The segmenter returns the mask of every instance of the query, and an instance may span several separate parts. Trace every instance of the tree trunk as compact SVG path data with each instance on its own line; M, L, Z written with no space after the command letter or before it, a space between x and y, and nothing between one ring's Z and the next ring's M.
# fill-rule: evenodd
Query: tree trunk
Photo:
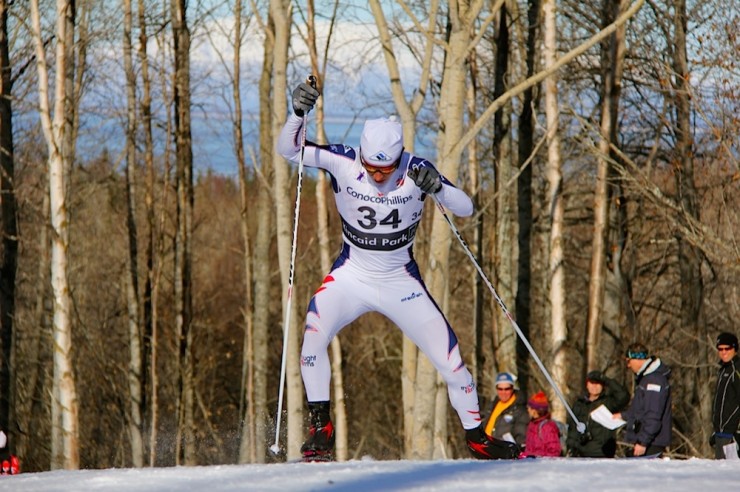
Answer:
M293 217L291 212L290 199L294 194L290 188L290 171L288 163L275 153L273 161L275 170L274 191L274 198L276 202L276 217L278 254L283 292L283 317L288 323L283 325L283 330L287 330L287 346L282 348L287 352L287 370L286 374L287 388L287 442L286 446L288 460L300 457L299 448L303 438L303 404L304 400L298 361L297 307L295 302L289 302L291 285L290 272ZM273 146L284 123L287 112L287 75L288 49L291 25L289 0L270 0L270 10L275 26L275 43L273 55L273 102L272 125Z
M564 211L560 147L560 140L558 132L559 114L557 72L545 79L545 106L547 125L548 160L547 167L549 224L550 228L549 249L549 286L551 342L553 358L552 375L555 382L561 384L568 380L565 344L567 339L564 251ZM544 30L544 52L545 68L551 67L557 60L557 20L555 0L543 0ZM552 415L564 422L566 416L563 404L559 399L552 399Z
M454 8L450 9L449 17L450 29L443 71L439 110L438 156L442 156L438 163L441 173L454 183L458 177L460 155L451 152L463 134L463 117L465 110L467 63L473 32L473 24L482 5L468 6L466 2L455 2ZM440 458L449 454L443 447L447 441L446 413L448 406L443 407L444 415L435 414L436 391L443 391L437 384L437 373L426 356L418 359L414 411L414 457L420 459ZM429 293L440 303L442 310L446 311L449 291L448 278L451 231L443 216L435 210L430 239L430 259L425 278Z
M258 180L257 197L257 222L253 257L254 303L254 393L256 422L255 441L259 447L256 458L258 463L263 463L265 459L266 443L270 440L267 434L268 422L274 407L268 408L267 401L268 375L271 381L275 380L274 374L268 374L268 335L270 321L269 314L271 276L274 266L270 248L273 236L272 224L273 210L273 197L271 185L273 178L272 107L272 91L271 87L273 64L272 54L274 49L274 24L269 14L263 52L263 63L259 86L259 105L260 165L257 169ZM274 428L275 422L269 425Z
M698 222L700 218L700 209L694 175L694 142L692 130L692 98L687 50L687 9L686 0L674 0L673 5L674 9L673 26L674 30L673 63L673 103L675 107L676 126L675 130L676 138L672 161L678 197L679 208L688 216ZM698 340L706 340L710 338L706 324L700 322L704 293L704 285L701 271L703 255L699 248L683 238L680 232L675 235L678 243L678 262L681 286L680 291L680 333L696 334ZM692 407L698 407L698 413L704 422L711 420L712 386L703 383L712 379L712 370L701 364L696 370L688 371L682 379L681 386L686 395L691 395L689 400ZM710 359L709 349L703 344L701 361ZM682 345L687 351L696 348L695 342L691 341L686 345ZM685 343L682 339L679 344Z
M74 26L74 10L70 0L58 0L56 8L55 73L64 75L55 77L53 121L49 97L49 81L46 57L41 32L38 0L32 0L31 7L38 76L39 96L39 113L49 155L48 160L50 212L52 234L51 257L51 279L53 298L53 366L52 415L52 469L79 469L79 431L77 395L72 362L71 310L72 306L68 278L69 219L66 200L67 174L69 163L65 161L65 147L70 127L67 122L71 115L72 105L68 98L67 83L70 75L69 64L70 47L68 43L73 34L68 31L70 18Z
M16 279L18 260L18 228L17 217L18 213L15 190L15 174L12 107L12 68L9 53L8 24L9 0L0 0L0 230L2 241L0 252L0 346L2 350L0 354L0 428L7 434L8 440L7 449L12 453L15 449L15 379L13 375L14 329Z
M531 226L533 221L532 200L532 167L528 162L534 150L534 110L539 104L539 95L535 88L531 87L525 90L521 107L522 111L519 118L518 144L519 174L517 181L518 234L517 288L515 303L515 317L524 337L529 338L531 290ZM540 0L528 0L526 64L528 78L535 73L536 60L539 56L537 45L540 5ZM529 373L527 362L529 355L525 345L521 340L517 340L516 354L520 388L525 395L528 391Z
M186 16L187 0L172 0L171 6L175 64L174 84L175 144L176 148L177 226L175 250L175 284L176 328L178 335L180 370L180 384L179 431L182 447L177 459L183 458L182 464L189 465L196 464L193 414L194 410L194 371L192 353L192 225L193 202L192 149L190 111L190 34Z
M143 301L142 365L141 384L142 390L147 390L151 396L147 403L147 392L143 393L141 399L141 413L144 414L149 408L149 466L154 466L156 459L156 451L158 416L157 380L157 307L159 276L162 264L161 257L161 249L164 242L162 237L157 235L154 198L155 194L156 174L154 163L154 147L152 131L151 87L149 70L147 22L145 12L144 0L138 0L139 47L138 58L139 56L142 84L142 92L140 106L141 122L144 141L144 157L147 180L145 195L145 202L147 226L146 263L146 276ZM169 185L169 171L163 180L165 192ZM160 261L155 262L155 255L159 252Z
M141 328L139 312L138 261L137 228L135 219L136 213L136 149L135 145L137 116L136 111L136 79L133 67L132 44L132 11L131 0L124 0L124 24L123 53L124 69L126 77L127 109L126 154L126 174L128 249L128 266L125 280L127 297L130 357L128 371L129 393L129 429L132 463L137 469L144 465L144 452L142 430L141 402L143 393L142 388L142 349Z
M493 281L499 294L502 299L515 299L517 280L515 273L516 246L513 241L517 228L514 220L516 212L516 189L512 185L516 170L513 164L511 124L511 104L507 104L494 114L494 133L493 152L496 157L494 165L495 181L494 223L495 238L491 242L494 277ZM492 337L497 371L516 372L516 351L517 337L506 317L495 299L491 298L490 307L492 314ZM496 61L494 77L494 99L500 98L510 83L508 74L511 69L509 61L510 44L508 23L510 18L505 4L499 12L495 37Z
M621 25L607 40L602 55L602 67L603 77L599 150L597 165L597 184L595 190L595 222L597 226L594 230L591 266L592 273L589 286L589 305L586 341L586 371L604 369L608 360L621 360L621 340L622 327L628 328L635 324L629 322L629 299L625 298L628 292L627 281L621 270L621 259L626 240L626 211L623 202L620 183L614 183L611 178L614 173L608 160L615 158L614 153L610 150L612 145L617 145L617 129L622 76L625 52L625 26ZM604 26L609 25L617 17L618 11L624 11L627 5L625 1L615 3L607 0L604 4ZM611 335L612 339L601 339L605 327ZM596 236L596 230L601 230L600 236Z

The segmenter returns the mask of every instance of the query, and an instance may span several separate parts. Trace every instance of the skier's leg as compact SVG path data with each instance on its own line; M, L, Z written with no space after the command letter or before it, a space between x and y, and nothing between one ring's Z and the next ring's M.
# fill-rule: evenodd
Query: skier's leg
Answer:
M301 353L301 371L308 402L310 423L309 436L302 446L301 451L305 460L331 460L334 444L334 430L330 415L330 389L331 371L328 345L337 333L366 310L357 294L362 288L354 285L356 276L345 274L341 268L334 270L324 278L322 285L317 289L308 306Z
M378 306L380 311L392 320L416 345L426 355L447 384L450 402L457 413L464 429L474 429L480 425L480 417L478 395L472 376L465 366L459 350L458 339L443 314L430 295L420 277L415 263L410 263L404 275L385 283L383 296L384 302Z
M447 384L449 398L466 432L466 443L473 456L480 459L507 459L516 458L520 453L516 445L508 442L489 438L481 428L478 394L472 376L463 363L459 348L457 337L441 311L427 291L414 264L407 267L409 275L406 280L398 283L400 290L391 292L388 303L384 303L383 313L394 321L430 360Z

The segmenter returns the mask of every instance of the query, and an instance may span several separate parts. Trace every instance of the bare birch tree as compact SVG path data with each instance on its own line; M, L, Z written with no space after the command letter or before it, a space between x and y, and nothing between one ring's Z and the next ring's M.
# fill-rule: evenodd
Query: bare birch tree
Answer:
M295 194L290 191L290 171L288 163L279 155L274 154L273 163L275 171L273 197L276 203L276 220L279 264L283 291L283 320L289 320L289 325L282 328L288 332L287 346L282 348L287 352L287 405L287 442L286 446L288 459L299 458L299 447L304 436L303 421L303 390L298 362L297 303L293 302L288 306L290 278L290 257L293 220L289 198ZM272 117L271 134L273 138L273 147L287 115L287 81L288 49L291 27L291 9L289 0L270 0L270 11L275 27L272 80ZM285 312L289 307L290 313Z
M243 138L241 83L241 50L244 36L242 0L235 0L233 11L234 18L233 29L233 54L231 78L233 106L232 123L233 141L239 174L241 229L243 248L245 293L243 310L244 324L244 338L242 358L242 380L239 403L239 415L242 420L242 427L239 454L239 463L253 463L257 461L256 422L254 391L254 354L252 286L251 244L248 219L248 208L250 201L246 157ZM248 20L245 27L249 24Z
M597 163L596 184L594 194L594 221L589 288L589 302L586 343L586 370L602 369L603 358L599 355L605 352L601 349L601 335L604 323L604 307L607 278L607 254L612 257L612 268L615 272L614 279L620 285L619 266L619 250L607 252L607 239L609 235L609 218L615 186L610 179L613 175L609 158L610 146L616 144L618 111L625 50L625 29L623 25L604 43L607 47L602 57L602 70L603 74L599 153ZM617 17L614 9L620 7L612 2L605 2L605 24ZM618 329L618 324L611 327ZM616 299L617 305L622 304ZM623 291L618 287L617 292Z
M149 39L145 0L137 0L137 7L139 34L138 55L141 74L141 98L139 108L141 131L144 141L143 157L146 171L145 201L147 234L146 247L146 275L143 300L143 348L142 389L146 391L148 382L149 434L149 466L154 466L156 459L156 451L158 416L157 329L158 321L157 310L159 287L159 280L163 263L161 259L164 242L161 236L157 234L155 203L156 172L154 162L154 145L152 129L152 82L149 70L149 60L148 49ZM165 168L163 202L169 185L169 163L165 149ZM147 395L142 395L142 405L146 411ZM161 210L163 216L165 207ZM160 260L156 261L158 255Z
M133 467L141 468L144 463L144 452L142 430L142 397L143 393L142 382L142 372L143 368L138 271L138 235L136 221L136 133L137 123L136 78L133 65L132 34L133 20L131 0L123 0L124 17L123 34L123 58L126 81L127 106L126 151L126 171L128 250L128 266L125 277L128 313L130 363L128 368L129 396L129 431Z
M256 206L257 210L257 221L252 262L254 286L254 400L256 420L255 435L255 442L261 446L257 455L257 462L264 462L267 443L271 439L267 436L269 425L270 412L274 412L274 408L268 408L268 364L268 335L270 319L270 287L272 278L271 245L274 236L273 223L273 167L274 154L272 130L273 101L272 90L273 53L275 45L275 27L270 12L266 17L266 21L261 20L253 5L253 12L264 33L262 67L258 84L259 112L259 157L255 165L255 172L257 176Z
M176 330L178 335L180 368L179 385L180 392L178 438L178 464L181 457L185 465L192 465L196 464L194 426L194 372L192 352L192 275L193 191L193 166L190 107L190 32L187 20L187 0L171 0L171 17L175 56L174 93L177 204L177 229L175 243L175 282Z
M465 112L466 81L468 72L467 61L471 50L480 40L480 34L494 19L493 13L489 14L478 28L478 17L482 10L483 2L450 1L448 17L449 29L445 45L445 56L438 113L440 130L437 141L438 155L438 166L443 174L453 182L457 181L462 151L462 146L456 149L455 145L463 134L463 116ZM438 396L437 391L444 392L443 385L438 384L438 375L427 358L418 358L414 414L414 457L424 459L443 456L447 453L443 446L447 441L446 404L441 405L442 398ZM429 263L425 276L428 289L433 297L441 300L443 312L448 304L449 287L448 282L451 232L441 214L435 211L430 239L431 246ZM492 7L491 12L497 12L503 1L498 1Z
M560 138L558 132L560 114L558 100L557 74L553 73L545 82L545 107L547 126L548 159L547 166L548 196L548 208L550 227L549 250L549 284L551 343L553 357L552 374L556 381L567 381L567 364L564 344L567 339L564 250L564 210L560 147ZM555 64L557 57L557 17L555 0L543 0L544 38L544 58L545 69ZM553 398L553 415L562 421L566 420L563 403Z
M65 159L64 147L70 128L67 121L71 104L66 87L70 73L68 67L71 47L67 44L70 38L68 21L75 18L71 0L56 0L55 79L52 110L51 105L49 76L44 41L42 33L38 0L31 0L32 25L38 76L39 114L44 135L47 143L51 226L52 230L51 271L53 297L54 385L52 396L52 469L79 469L79 425L77 393L72 362L72 306L68 278L69 221L66 198L67 178L65 171L70 165Z

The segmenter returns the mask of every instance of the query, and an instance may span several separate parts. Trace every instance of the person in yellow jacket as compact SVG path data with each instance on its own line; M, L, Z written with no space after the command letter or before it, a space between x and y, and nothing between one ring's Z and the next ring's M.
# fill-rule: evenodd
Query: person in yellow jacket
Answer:
M502 372L497 375L495 386L496 390L496 395L490 407L491 412L483 429L488 436L516 443L523 450L525 446L527 425L530 419L526 407L526 397L521 395L516 387L516 376L507 372Z

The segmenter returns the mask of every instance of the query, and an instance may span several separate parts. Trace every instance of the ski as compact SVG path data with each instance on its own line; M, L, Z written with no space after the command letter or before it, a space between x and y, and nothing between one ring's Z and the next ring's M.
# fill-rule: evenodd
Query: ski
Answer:
M300 461L306 463L312 463L331 462L335 461L334 456L332 452L314 452L312 453L306 453Z

